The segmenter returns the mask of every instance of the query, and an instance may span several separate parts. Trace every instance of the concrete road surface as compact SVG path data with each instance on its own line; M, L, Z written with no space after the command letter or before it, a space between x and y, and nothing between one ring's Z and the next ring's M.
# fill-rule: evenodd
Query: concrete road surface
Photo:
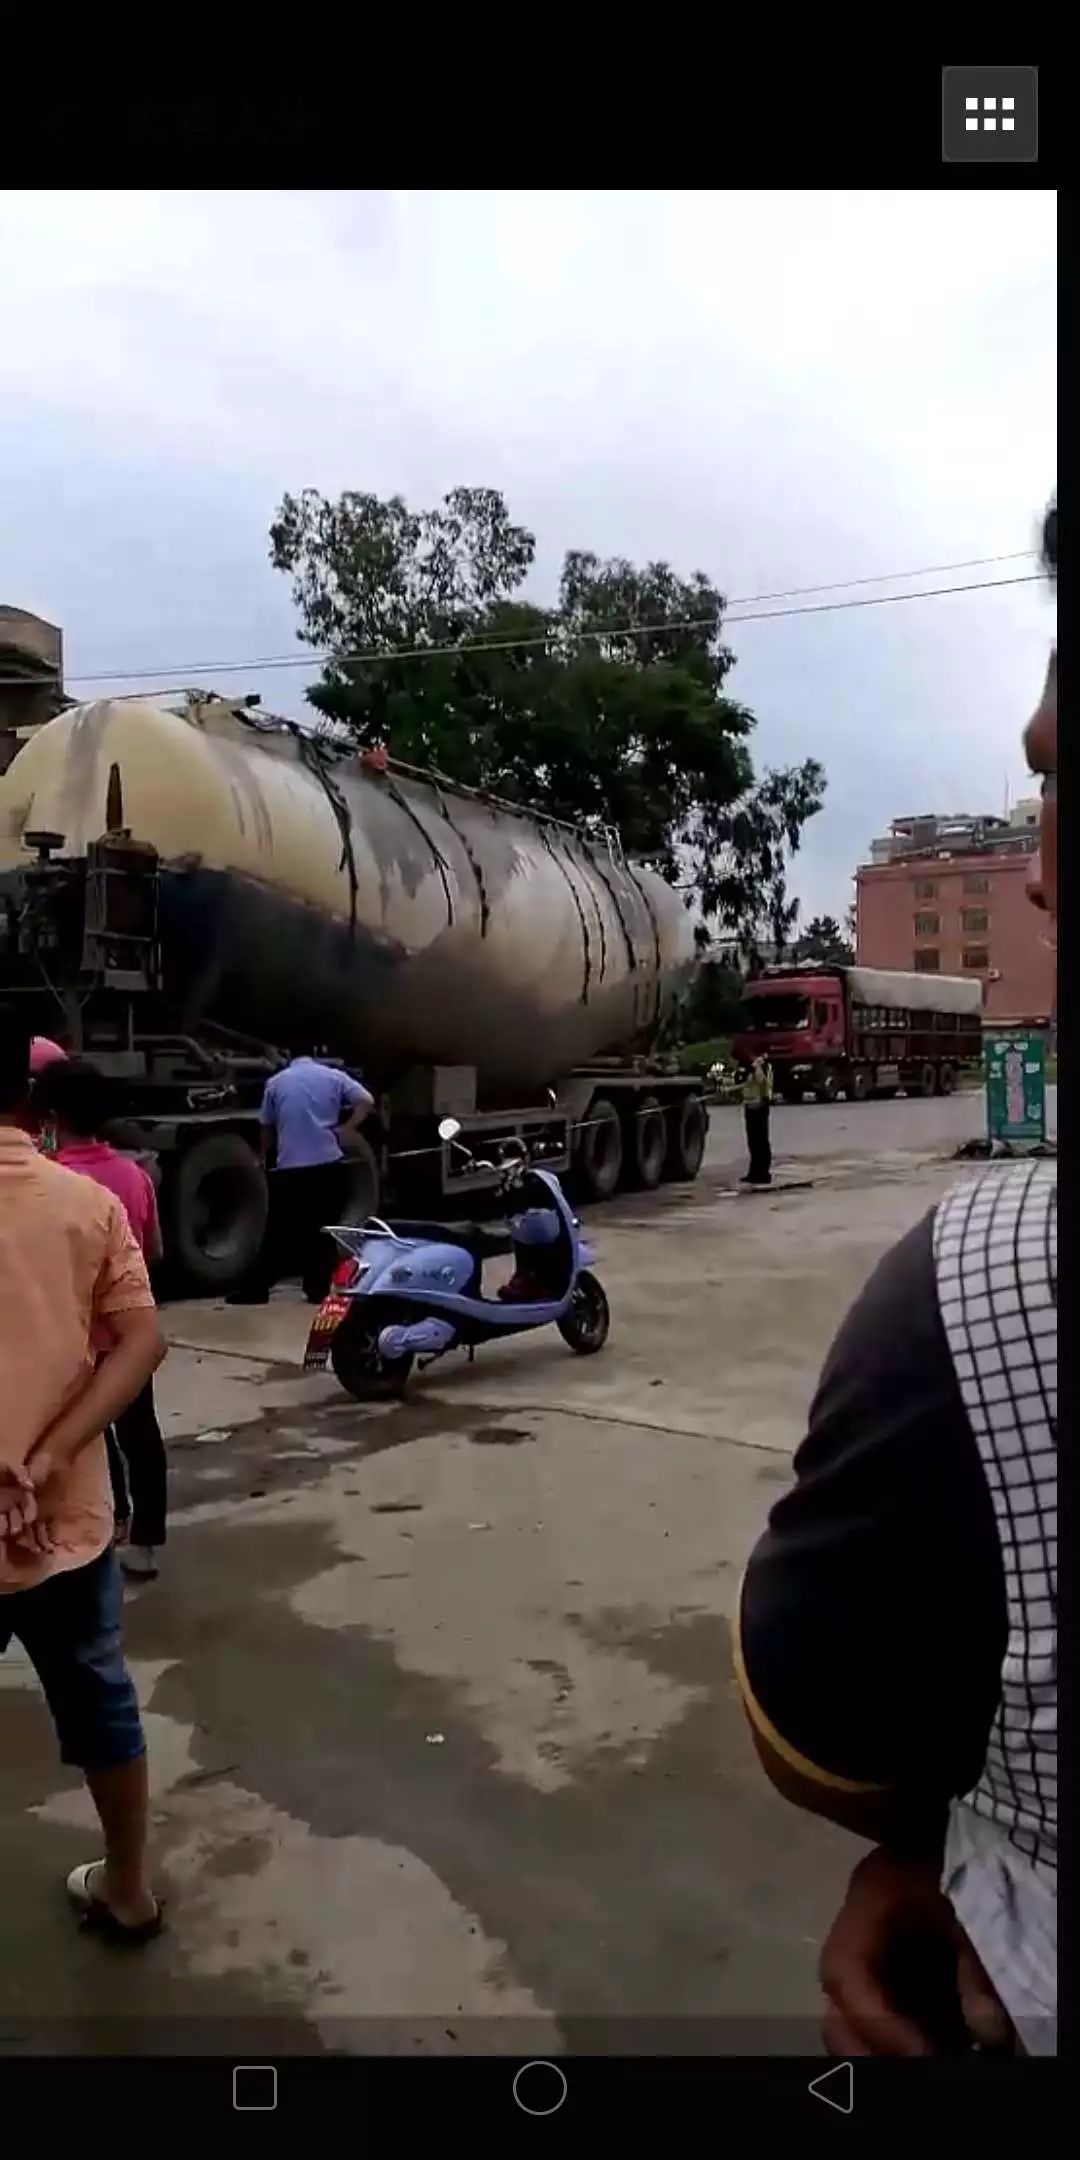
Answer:
M361 1408L299 1367L309 1314L290 1291L261 1311L192 1303L167 1310L174 1348L158 1385L172 1459L172 1524L163 1577L128 1597L128 1639L152 1756L156 1858L169 1901L167 1933L139 1956L117 1957L77 1932L63 1902L64 1873L99 1849L80 1781L60 1766L33 1676L17 1651L0 1661L0 1850L0 2046L15 2050L216 2051L240 2061L290 2051L800 2050L817 2045L816 1951L858 1849L846 1836L787 1809L758 1773L731 1678L729 1625L739 1573L771 1502L784 1488L821 1358L838 1320L883 1248L930 1206L953 1174L910 1137L963 1105L778 1112L777 1126L830 1143L828 1159L802 1159L770 1195L738 1195L717 1166L692 1186L621 1201L593 1218L614 1324L605 1354L579 1362L551 1332L422 1375L404 1408ZM719 1119L712 1152L724 1155L728 1120Z
M986 1129L985 1096L978 1088L940 1099L903 1099L852 1104L788 1106L777 1102L771 1118L773 1149L779 1161L831 1154L835 1152L881 1154L899 1150L946 1154L967 1140L983 1137ZM707 1158L709 1164L735 1164L744 1152L741 1111L736 1107L713 1108ZM1047 1137L1057 1138L1057 1086L1047 1088Z

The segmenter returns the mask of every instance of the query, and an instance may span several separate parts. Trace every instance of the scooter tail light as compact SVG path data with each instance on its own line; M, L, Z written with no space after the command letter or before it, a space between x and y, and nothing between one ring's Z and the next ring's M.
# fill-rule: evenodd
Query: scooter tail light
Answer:
M346 1256L339 1261L332 1272L331 1287L337 1290L344 1290L350 1288L361 1273L361 1265L354 1256Z

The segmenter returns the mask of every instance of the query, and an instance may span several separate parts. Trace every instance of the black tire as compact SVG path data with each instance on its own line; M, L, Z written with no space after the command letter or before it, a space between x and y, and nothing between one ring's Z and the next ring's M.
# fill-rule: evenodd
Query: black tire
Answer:
M873 1081L873 1074L870 1068L863 1066L855 1070L848 1098L854 1102L863 1102L869 1099L874 1092Z
M378 1334L393 1318L393 1312L372 1299L357 1301L331 1337L330 1360L332 1369L344 1391L357 1401L370 1401L398 1397L404 1392L415 1360L411 1352L394 1360L383 1359L378 1350Z
M346 1197L341 1220L345 1224L361 1224L380 1211L381 1183L379 1165L374 1151L361 1133L350 1141L345 1159L347 1164Z
M608 1098L596 1097L589 1106L581 1135L576 1167L583 1198L597 1202L611 1197L619 1184L623 1162L623 1137L621 1123L615 1106Z
M691 1180L697 1177L703 1160L708 1130L708 1113L701 1097L687 1095L668 1112L671 1123L665 1169L666 1177L675 1180Z
M610 1326L610 1311L606 1295L598 1279L588 1271L583 1271L578 1278L572 1302L566 1315L557 1323L560 1334L571 1349L579 1356L594 1355L605 1346Z
M950 1063L945 1063L941 1066L939 1077L940 1092L942 1096L950 1096L955 1092L956 1084L956 1070Z
M240 1284L255 1263L263 1243L267 1225L268 1199L266 1177L253 1149L238 1134L222 1133L198 1141L182 1154L165 1181L163 1197L164 1239L167 1260L192 1286L223 1295Z
M933 1064L928 1062L920 1068L917 1089L918 1094L924 1099L929 1099L935 1096L938 1091L938 1078L937 1071Z
M668 1137L665 1113L657 1097L651 1093L640 1098L631 1097L627 1114L629 1183L639 1190L654 1190L663 1178L668 1149Z
M839 1092L839 1083L835 1071L828 1071L816 1083L814 1089L815 1099L821 1104L831 1104L836 1102Z
M785 1104L791 1106L799 1106L804 1103L806 1091L803 1086L796 1084L787 1084L780 1091L780 1100Z

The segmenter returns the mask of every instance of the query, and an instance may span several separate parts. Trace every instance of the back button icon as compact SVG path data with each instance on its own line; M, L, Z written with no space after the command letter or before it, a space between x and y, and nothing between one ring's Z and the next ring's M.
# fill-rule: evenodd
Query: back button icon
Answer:
M810 2083L809 2092L831 2107L846 2114L853 2112L853 2065L844 2061Z

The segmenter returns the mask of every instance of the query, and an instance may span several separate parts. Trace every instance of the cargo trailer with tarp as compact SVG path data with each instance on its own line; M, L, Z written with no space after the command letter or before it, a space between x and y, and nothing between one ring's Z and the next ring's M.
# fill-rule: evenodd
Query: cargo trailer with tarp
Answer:
M820 1101L834 1101L841 1095L854 1102L904 1093L927 1096L951 1094L964 1070L977 1068L981 1057L983 988L980 978L808 963L802 966L768 968L745 986L746 1025L735 1040L735 1054L744 1065L760 1054L770 1059L777 1095L795 1103L810 1095Z

